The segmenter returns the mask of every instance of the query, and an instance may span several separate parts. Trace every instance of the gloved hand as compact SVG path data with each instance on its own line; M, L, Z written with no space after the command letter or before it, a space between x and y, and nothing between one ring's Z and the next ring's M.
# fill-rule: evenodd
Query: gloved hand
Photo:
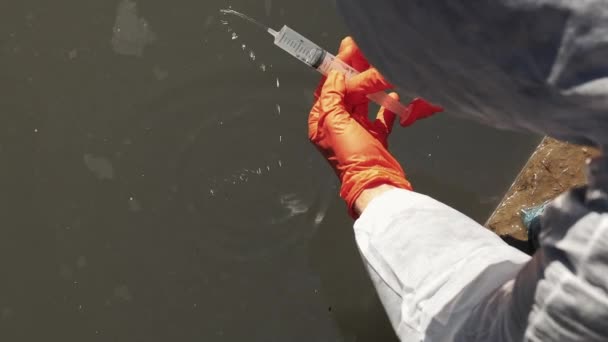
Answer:
M412 190L403 170L395 158L388 152L387 139L392 130L396 115L382 108L373 123L367 118L369 101L366 96L392 87L379 73L376 69L371 68L351 38L346 38L342 43L338 57L362 73L346 82L344 75L338 72L331 72L327 79L323 79L315 94L316 101L309 117L309 139L315 144L331 165L342 183L340 195L346 202L351 216L356 218L357 214L354 208L355 202L364 190L385 184L404 189ZM427 117L442 109L417 99L409 108L412 113L406 124L411 124L419 118ZM391 97L398 99L398 95L392 92Z

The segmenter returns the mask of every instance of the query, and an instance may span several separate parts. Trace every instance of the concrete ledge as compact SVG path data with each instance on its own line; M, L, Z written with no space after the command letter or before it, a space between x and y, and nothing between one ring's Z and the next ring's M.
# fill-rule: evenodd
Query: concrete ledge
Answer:
M579 146L561 142L551 138L545 138L532 155L495 211L486 223L486 227L503 237L507 236L522 241L527 241L527 233L519 214L521 209L541 204L556 197L567 190L585 183L585 162L589 158L600 153L592 148Z

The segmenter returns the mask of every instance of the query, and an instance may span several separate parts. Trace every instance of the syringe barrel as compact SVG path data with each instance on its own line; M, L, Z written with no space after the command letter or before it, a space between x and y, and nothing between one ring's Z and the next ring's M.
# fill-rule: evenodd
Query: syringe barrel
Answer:
M343 73L347 80L359 74L359 72L344 62L287 26L284 26L275 36L275 45L281 48L304 63L320 72L322 74L326 76L333 70L337 70ZM379 105L400 116L402 121L406 120L409 113L406 106L394 99L384 92L379 92L374 94L368 95L369 99Z
M347 80L359 74L359 72L338 58L327 52L325 52L324 60L316 69L325 76L329 74L330 71L335 70L342 72ZM402 118L402 122L406 120L409 113L407 107L397 100L391 97L385 91L379 91L381 92L374 93L367 96L371 101L381 106L398 115Z

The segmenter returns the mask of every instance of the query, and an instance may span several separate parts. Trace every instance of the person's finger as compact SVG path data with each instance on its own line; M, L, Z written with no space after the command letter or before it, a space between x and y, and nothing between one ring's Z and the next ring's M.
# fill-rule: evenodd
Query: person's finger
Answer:
M316 102L319 98L320 97L323 86L325 83L327 79L327 77L326 76L322 76L316 89L313 94L315 101Z
M390 111L383 107L382 107L378 113L376 119L374 123L376 130L384 136L388 136L392 131L393 126L396 119L396 114ZM399 95L393 92L389 94L390 97L398 101L399 101Z
M362 72L370 68L370 64L369 63L355 42L352 37L347 37L342 40L337 57L358 71Z
M393 88L393 85L388 82L379 72L376 68L371 68L353 77L347 81L347 93L345 101L351 104L358 104L367 101L367 95Z
M316 142L320 139L318 125L320 114L320 101L317 100L313 106L308 118L308 136L311 142Z
M318 122L318 126L322 126L327 118L335 119L350 116L345 107L344 100L346 90L345 75L335 70L330 72L321 92L319 100L320 106L320 113Z
M339 48L338 53L341 53L345 51L345 50L354 46L356 46L356 44L354 40L351 36L347 36L341 40Z

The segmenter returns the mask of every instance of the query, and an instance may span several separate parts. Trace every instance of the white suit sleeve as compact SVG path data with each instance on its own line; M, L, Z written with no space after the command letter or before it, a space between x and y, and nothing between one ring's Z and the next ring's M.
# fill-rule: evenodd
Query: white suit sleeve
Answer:
M396 189L387 192L374 199L354 225L356 240L364 261L393 326L402 341L447 341L453 338L474 307L499 287L514 277L530 257L507 245L497 236L461 213L427 196L406 190Z

